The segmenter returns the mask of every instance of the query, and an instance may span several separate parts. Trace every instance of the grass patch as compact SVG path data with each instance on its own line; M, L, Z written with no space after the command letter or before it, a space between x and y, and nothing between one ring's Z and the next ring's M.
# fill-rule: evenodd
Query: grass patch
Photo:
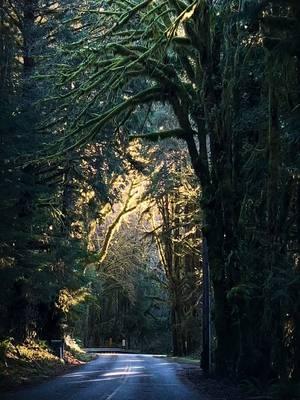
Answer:
M199 359L192 357L186 356L188 357L173 357L167 356L166 359L179 363L188 364L200 365L200 359Z
M171 355L163 356L157 356L155 357L160 357L165 359L171 361L184 364L189 364L200 365L200 360L198 355L191 354L191 355L183 357L175 357Z

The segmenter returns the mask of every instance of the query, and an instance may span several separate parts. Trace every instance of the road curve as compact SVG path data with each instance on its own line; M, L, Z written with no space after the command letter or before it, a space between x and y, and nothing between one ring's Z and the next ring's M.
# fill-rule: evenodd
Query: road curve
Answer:
M178 372L180 372L181 366L175 363L169 362L163 358L157 358L150 355L118 354L102 354L95 360L79 368L72 372L36 386L9 393L1 394L1 400L123 400L205 400L188 381L178 377Z

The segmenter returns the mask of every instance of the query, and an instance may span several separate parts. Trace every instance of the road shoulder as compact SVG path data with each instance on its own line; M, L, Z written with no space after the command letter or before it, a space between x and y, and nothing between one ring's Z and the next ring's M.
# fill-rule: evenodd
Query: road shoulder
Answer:
M200 367L200 360L187 357L163 357L168 362L172 362L178 364L177 373L180 379L187 380L192 383L195 389L201 394L201 398L209 400L244 400L245 398L242 393L238 384L236 384L228 380L213 378L215 377L206 377Z

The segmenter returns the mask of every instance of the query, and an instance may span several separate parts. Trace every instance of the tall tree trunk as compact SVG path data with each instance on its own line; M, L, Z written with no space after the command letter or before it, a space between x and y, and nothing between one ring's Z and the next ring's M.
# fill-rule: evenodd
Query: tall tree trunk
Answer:
M201 366L204 372L210 374L211 370L211 315L211 305L210 282L210 273L208 257L208 253L207 242L205 237L203 237L203 244L202 242L203 250L203 308L202 312L203 322L202 332L203 344L203 348L201 358Z

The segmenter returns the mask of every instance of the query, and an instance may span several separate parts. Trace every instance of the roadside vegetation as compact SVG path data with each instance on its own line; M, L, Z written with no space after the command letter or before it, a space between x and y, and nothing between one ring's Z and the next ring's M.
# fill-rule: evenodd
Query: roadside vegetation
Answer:
M68 371L70 367L78 366L92 360L95 356L87 354L83 351L72 341L66 349L63 360L53 354L53 352L43 341L31 340L27 340L21 344L17 344L11 339L0 342L0 389L12 389L21 385L35 383L58 375Z

